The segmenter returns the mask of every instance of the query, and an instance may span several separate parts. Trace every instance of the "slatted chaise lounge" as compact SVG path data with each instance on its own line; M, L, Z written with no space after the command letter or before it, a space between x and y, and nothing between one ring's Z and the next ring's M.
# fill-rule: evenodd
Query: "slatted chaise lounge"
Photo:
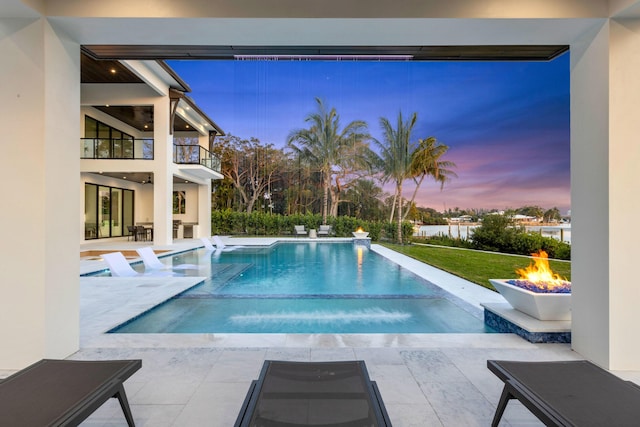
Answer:
M375 382L369 379L364 361L314 362L291 362L266 360L264 364L259 379L252 382L235 424L236 427L251 426L373 426L391 426L385 407Z
M640 386L628 381L623 380L588 361L526 362L487 360L487 367L505 383L495 415L492 426L497 427L509 400L516 398L547 426L568 426L591 427L613 426L620 427L640 425Z
M134 422L122 383L142 366L141 360L90 361L58 360L44 359L0 381L0 426L40 427L45 426L77 426L105 402L111 398L117 398L129 426L134 427Z

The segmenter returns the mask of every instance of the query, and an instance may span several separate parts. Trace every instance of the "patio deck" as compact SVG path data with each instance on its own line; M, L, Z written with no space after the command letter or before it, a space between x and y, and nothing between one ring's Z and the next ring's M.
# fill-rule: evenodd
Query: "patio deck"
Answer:
M119 278L81 277L81 349L69 359L116 359L139 358L143 360L143 368L125 383L136 425L160 427L165 426L232 426L251 382L258 376L264 360L319 361L344 360L365 360L372 380L376 381L394 426L490 426L503 384L486 367L486 359L503 359L528 361L582 359L566 344L532 344L512 334L176 334L139 334L105 335L104 331L191 286L200 279L192 277L162 278ZM398 254L386 255L474 305L500 295L483 292L480 287ZM117 402L108 402L84 422L81 426L126 426L125 421ZM507 408L500 426L533 426L543 425L518 402L512 402ZM81 249L120 249L144 246L144 242L96 242ZM182 240L169 247L153 247L180 251L200 246L197 240ZM81 261L81 271L86 272L105 268L99 260ZM235 244L271 244L275 239L232 239ZM640 383L640 372L623 372L620 377ZM373 245L372 249L384 253L386 249Z

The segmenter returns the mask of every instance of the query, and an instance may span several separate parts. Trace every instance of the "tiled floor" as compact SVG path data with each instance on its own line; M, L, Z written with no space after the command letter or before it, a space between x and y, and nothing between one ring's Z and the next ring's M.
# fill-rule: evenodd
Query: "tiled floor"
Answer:
M514 335L502 334L381 334L361 335L257 334L137 334L105 335L104 331L193 285L198 278L112 278L82 277L81 282L81 348L71 359L142 359L144 367L124 383L137 426L168 426L191 427L233 425L251 381L257 377L265 359L302 361L365 360L371 378L376 381L394 426L490 426L503 384L486 368L486 359L537 360L564 360L582 358L564 344L532 344ZM373 249L391 258L467 301L479 311L479 302L500 300L499 295L486 291L475 285L374 245ZM82 426L125 426L126 422L116 401L112 399L89 418ZM536 426L542 424L517 402L510 402L501 426ZM138 242L114 242L91 245L91 249L113 248L121 249L144 245ZM100 261L81 261L83 273L104 268ZM183 240L170 249L182 250L198 245L197 241ZM640 373L623 373L628 380L640 381ZM233 239L238 244L253 244L253 239ZM270 243L261 238L260 243Z

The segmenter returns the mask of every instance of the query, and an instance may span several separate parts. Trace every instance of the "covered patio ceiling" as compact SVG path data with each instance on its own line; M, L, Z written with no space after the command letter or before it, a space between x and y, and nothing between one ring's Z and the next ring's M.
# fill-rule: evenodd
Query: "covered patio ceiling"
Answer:
M280 46L231 46L175 45L84 45L82 51L96 59L109 60L118 59L136 59L140 60L159 59L190 59L227 60L261 58L275 60L280 59L289 60L293 59L318 60L383 60L387 59L421 61L449 60L474 61L548 61L567 51L569 45L485 45L463 46L298 46L294 45Z
M153 173L147 172L100 172L99 175L112 177L113 178L134 182L142 184L146 184L153 183ZM174 176L173 177L173 184L195 184L195 183L186 179Z

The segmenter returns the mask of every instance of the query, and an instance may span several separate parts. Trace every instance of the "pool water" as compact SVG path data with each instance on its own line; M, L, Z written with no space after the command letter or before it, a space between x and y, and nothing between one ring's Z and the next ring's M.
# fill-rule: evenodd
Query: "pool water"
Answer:
M491 332L468 304L365 247L344 243L281 243L271 248L241 248L228 252L214 253L198 250L173 256L172 264L193 263L201 265L198 275L207 274L211 278L110 332L123 333L474 333Z

